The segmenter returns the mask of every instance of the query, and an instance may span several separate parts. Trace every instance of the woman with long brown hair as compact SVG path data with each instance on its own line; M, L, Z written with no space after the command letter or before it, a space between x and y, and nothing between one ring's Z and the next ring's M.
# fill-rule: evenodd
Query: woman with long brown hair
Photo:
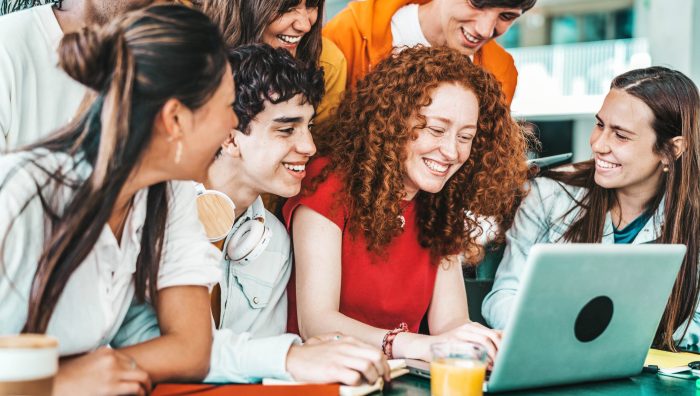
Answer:
M503 328L507 323L528 252L534 243L670 243L687 245L687 252L654 340L655 347L675 350L678 344L694 339L695 344L700 333L700 316L697 312L699 242L697 236L700 224L700 99L696 85L682 73L662 67L652 67L628 72L615 78L599 112L590 139L594 158L567 168L547 172L531 182L531 190L518 210L513 227L507 234L508 245L497 273L493 291L486 298L483 304L483 315L494 328Z
M221 29L227 46L231 48L249 44L265 43L273 47L286 49L299 61L307 65L320 66L324 72L325 94L316 111L318 119L326 118L336 106L345 87L347 68L345 59L342 53L332 41L321 37L321 31L325 0L196 0L191 3L200 9L212 19Z
M53 334L59 341L60 355L73 358L62 360L56 380L56 394L141 394L148 391L150 381L201 379L207 374L212 338L208 288L220 278L219 253L206 239L195 209L193 183L173 180L203 180L221 145L238 123L232 108L235 87L220 33L204 14L186 7L161 5L127 14L101 28L93 27L65 35L59 49L60 65L71 77L95 91L95 99L80 117L43 141L0 157L0 334L25 332ZM120 350L97 347L110 343L133 299L150 301L156 307L163 335L151 341Z
M359 82L356 89L346 94L335 115L321 125L317 146L322 156L307 167L309 181L301 195L287 201L283 211L294 242L296 283L291 283L289 327L305 338L335 330L382 348L388 357L430 359L429 344L449 339L481 342L494 357L501 335L469 320L462 271L456 257L466 252L472 260L480 249L477 239L482 231L473 214L492 217L506 229L526 177L525 136L511 117L497 80L454 49L415 47L390 56ZM418 334L421 319L427 314L430 336Z

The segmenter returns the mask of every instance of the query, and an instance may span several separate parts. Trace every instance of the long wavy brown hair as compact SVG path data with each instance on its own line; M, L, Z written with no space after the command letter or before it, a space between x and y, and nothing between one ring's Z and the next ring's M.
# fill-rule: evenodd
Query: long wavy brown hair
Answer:
M406 49L384 60L358 83L355 89L346 93L336 113L317 127L315 141L321 155L329 157L331 163L311 182L306 194L332 173L338 174L342 179L349 220L348 227L352 234L363 233L370 251L377 252L401 232L401 200L405 197L404 186L406 147L425 126L425 120L419 113L420 108L430 105L432 92L442 83L458 84L475 93L479 104L478 128L469 159L450 179L439 193L434 194L421 191L416 195L419 242L422 247L429 248L434 259L467 251L470 262L476 260L482 250L475 240L483 231L473 216L467 216L466 211L483 216L492 216L500 226L497 239L503 240L502 232L510 226L527 174L526 160L527 140L519 125L512 119L499 83L490 73L472 64L469 58L450 48L417 47Z
M227 47L234 48L243 45L261 43L264 30L269 25L293 8L300 4L302 0L192 0L191 4L210 17L215 24L221 29ZM321 32L325 0L306 0L306 7L318 7L318 19L311 29L301 40L298 47L296 58L307 66L317 66L322 48Z
M687 251L656 334L653 345L660 348L675 350L674 332L685 323L682 334L686 332L695 312L700 291L700 278L698 274L698 261L700 257L700 242L697 237L700 226L700 185L697 180L700 173L700 93L692 80L680 72L666 68L656 66L627 72L613 79L610 89L621 90L641 100L650 108L654 115L651 127L656 134L656 141L652 151L664 157L668 163L668 172L664 172L657 191L646 205L647 211L656 211L664 201L663 213L665 217L656 243L686 244ZM618 204L615 190L603 188L595 183L595 166L592 160L574 165L573 171L550 171L542 174L561 183L586 188L587 193L565 216L577 209L580 213L563 236L564 241L583 243L601 243L606 213ZM672 139L681 135L686 141L686 151L677 159L674 154Z

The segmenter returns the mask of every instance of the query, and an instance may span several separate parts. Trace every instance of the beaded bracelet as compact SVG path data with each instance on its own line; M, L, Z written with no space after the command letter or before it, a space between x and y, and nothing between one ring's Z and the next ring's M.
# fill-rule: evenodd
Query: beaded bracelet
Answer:
M400 333L404 332L408 332L408 328L407 323L403 322L398 325L400 326L392 330L387 332L384 337L382 343L382 352L386 355L388 359L393 359L393 342L396 336Z

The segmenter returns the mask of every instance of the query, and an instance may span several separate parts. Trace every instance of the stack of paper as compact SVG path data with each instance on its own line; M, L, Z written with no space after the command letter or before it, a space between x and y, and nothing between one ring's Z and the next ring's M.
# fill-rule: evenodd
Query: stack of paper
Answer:
M646 366L654 365L658 367L660 373L667 374L673 374L690 370L688 363L700 360L700 355L684 352L680 352L676 353L654 349L650 349L644 364Z

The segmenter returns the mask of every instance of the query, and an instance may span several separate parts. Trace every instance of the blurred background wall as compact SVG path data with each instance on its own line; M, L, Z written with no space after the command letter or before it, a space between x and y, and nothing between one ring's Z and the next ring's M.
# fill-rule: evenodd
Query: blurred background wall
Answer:
M690 76L696 83L700 82L700 0L538 0L537 5L517 21L507 34L497 40L514 56L519 73L518 86L512 108L516 117L533 123L543 143L541 156L573 151L575 161L590 158L588 138L594 122L593 116L598 110L614 76L630 69L654 65L661 65L680 70ZM0 14L35 5L52 2L52 0L0 0ZM325 20L329 19L346 6L349 0L327 0Z
M632 68L661 65L680 70L691 77L698 84L700 80L700 0L538 0L537 4L514 24L507 34L497 40L514 56L519 73L518 85L512 109L516 117L533 123L542 140L542 156L572 151L576 162L590 157L588 138L594 123L594 115L599 109L613 77ZM348 0L327 0L327 21L347 4Z

